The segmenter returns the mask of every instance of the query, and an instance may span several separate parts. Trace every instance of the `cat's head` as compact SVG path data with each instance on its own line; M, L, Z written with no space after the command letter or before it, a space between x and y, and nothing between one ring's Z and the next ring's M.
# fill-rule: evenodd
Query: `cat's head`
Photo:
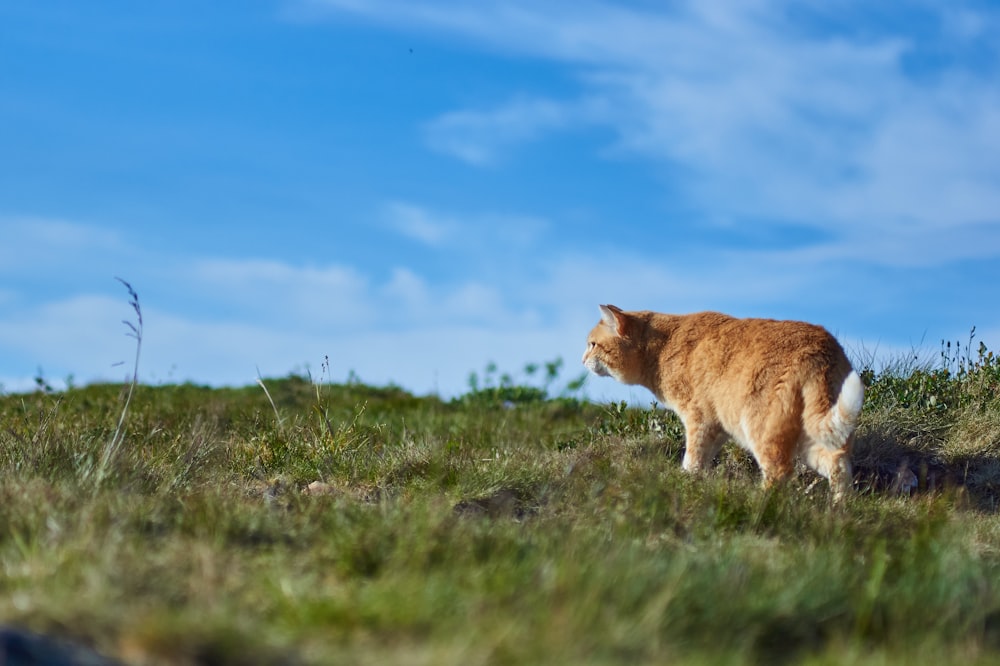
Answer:
M622 383L629 384L639 383L643 368L643 364L635 338L637 322L630 318L629 314L612 305L600 305L601 319L591 331L587 339L587 346L582 359L583 364L591 371L602 376L610 376Z

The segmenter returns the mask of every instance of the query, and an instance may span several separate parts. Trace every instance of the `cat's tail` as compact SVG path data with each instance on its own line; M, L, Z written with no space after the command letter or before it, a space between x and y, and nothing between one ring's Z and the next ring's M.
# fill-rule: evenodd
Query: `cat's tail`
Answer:
M858 374L852 370L844 380L836 400L830 409L818 419L809 435L810 442L806 445L804 453L807 464L824 476L829 479L834 502L842 501L851 491L853 484L853 474L850 458L852 437L861 411L864 395L864 386Z
M854 431L862 408L864 393L864 386L857 372L852 370L843 382L836 402L831 408L827 418L828 438L824 438L827 445L832 448L843 448Z

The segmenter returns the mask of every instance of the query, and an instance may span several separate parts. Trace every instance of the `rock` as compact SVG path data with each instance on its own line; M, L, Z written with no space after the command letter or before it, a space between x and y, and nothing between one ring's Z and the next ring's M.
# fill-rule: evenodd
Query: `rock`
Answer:
M302 490L302 494L307 495L319 496L320 495L332 495L337 494L342 491L337 486L317 480L310 483Z
M7 666L122 666L119 662L103 656L86 647L65 640L31 632L17 628L0 626L0 665Z
M520 520L530 514L531 510L525 507L518 493L511 489L502 489L490 495L472 499L462 500L453 507L453 511L458 515L469 516L485 516L491 518L511 517Z

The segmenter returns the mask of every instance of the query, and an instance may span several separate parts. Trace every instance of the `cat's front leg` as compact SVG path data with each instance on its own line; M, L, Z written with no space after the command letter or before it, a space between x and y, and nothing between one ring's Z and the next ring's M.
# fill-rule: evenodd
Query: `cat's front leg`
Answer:
M682 462L682 467L685 471L696 473L703 471L709 467L726 439L726 435L719 424L690 415L682 417L686 434L686 440L685 451Z

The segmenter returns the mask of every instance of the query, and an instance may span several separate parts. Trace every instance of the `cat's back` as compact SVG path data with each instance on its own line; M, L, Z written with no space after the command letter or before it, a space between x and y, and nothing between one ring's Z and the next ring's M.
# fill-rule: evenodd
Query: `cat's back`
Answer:
M698 364L730 367L744 365L754 368L800 366L804 364L815 370L849 368L849 363L841 346L834 336L821 326L801 321L758 318L739 318L717 312L707 311L683 315L662 315L650 312L650 322L654 328L662 328L670 355L693 356L692 360Z

